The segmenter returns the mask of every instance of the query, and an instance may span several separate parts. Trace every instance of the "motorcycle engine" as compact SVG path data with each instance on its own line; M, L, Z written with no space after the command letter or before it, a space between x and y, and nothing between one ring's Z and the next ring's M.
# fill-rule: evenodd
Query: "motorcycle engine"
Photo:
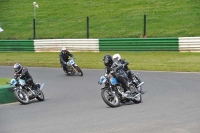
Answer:
M35 98L35 95L30 91L28 91L28 97L31 99ZM36 94L35 90L31 90L35 93Z
M130 89L132 93L137 91L136 90L136 89L134 85L132 85L131 84Z
M117 88L120 92L124 92L124 88L120 86L117 86Z

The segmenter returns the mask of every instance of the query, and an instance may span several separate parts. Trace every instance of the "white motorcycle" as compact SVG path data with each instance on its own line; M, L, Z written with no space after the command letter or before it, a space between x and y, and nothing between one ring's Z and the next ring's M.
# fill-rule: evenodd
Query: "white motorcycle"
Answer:
M80 76L83 76L83 73L80 67L76 64L74 59L70 59L67 63L66 68L67 71L64 70L64 72L68 75L75 75L76 74Z

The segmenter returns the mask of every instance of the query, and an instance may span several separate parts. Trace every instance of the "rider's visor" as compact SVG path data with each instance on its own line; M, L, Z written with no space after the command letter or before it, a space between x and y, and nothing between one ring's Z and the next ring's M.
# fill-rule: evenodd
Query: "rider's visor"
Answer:
M117 57L112 59L115 61L118 61L118 58Z

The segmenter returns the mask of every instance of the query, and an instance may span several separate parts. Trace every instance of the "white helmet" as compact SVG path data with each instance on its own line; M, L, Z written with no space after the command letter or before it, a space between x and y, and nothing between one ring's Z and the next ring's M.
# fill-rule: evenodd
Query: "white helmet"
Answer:
M62 50L66 50L66 47L62 47Z
M62 47L62 54L66 54L66 47Z
M112 58L113 58L114 61L119 61L121 58L122 57L118 54L114 54Z

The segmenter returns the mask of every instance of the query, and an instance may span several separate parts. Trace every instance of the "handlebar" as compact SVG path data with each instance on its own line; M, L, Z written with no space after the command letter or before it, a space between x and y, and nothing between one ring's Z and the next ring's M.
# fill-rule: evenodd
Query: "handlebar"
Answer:
M16 76L13 78L18 79L22 77L22 74L13 74Z

